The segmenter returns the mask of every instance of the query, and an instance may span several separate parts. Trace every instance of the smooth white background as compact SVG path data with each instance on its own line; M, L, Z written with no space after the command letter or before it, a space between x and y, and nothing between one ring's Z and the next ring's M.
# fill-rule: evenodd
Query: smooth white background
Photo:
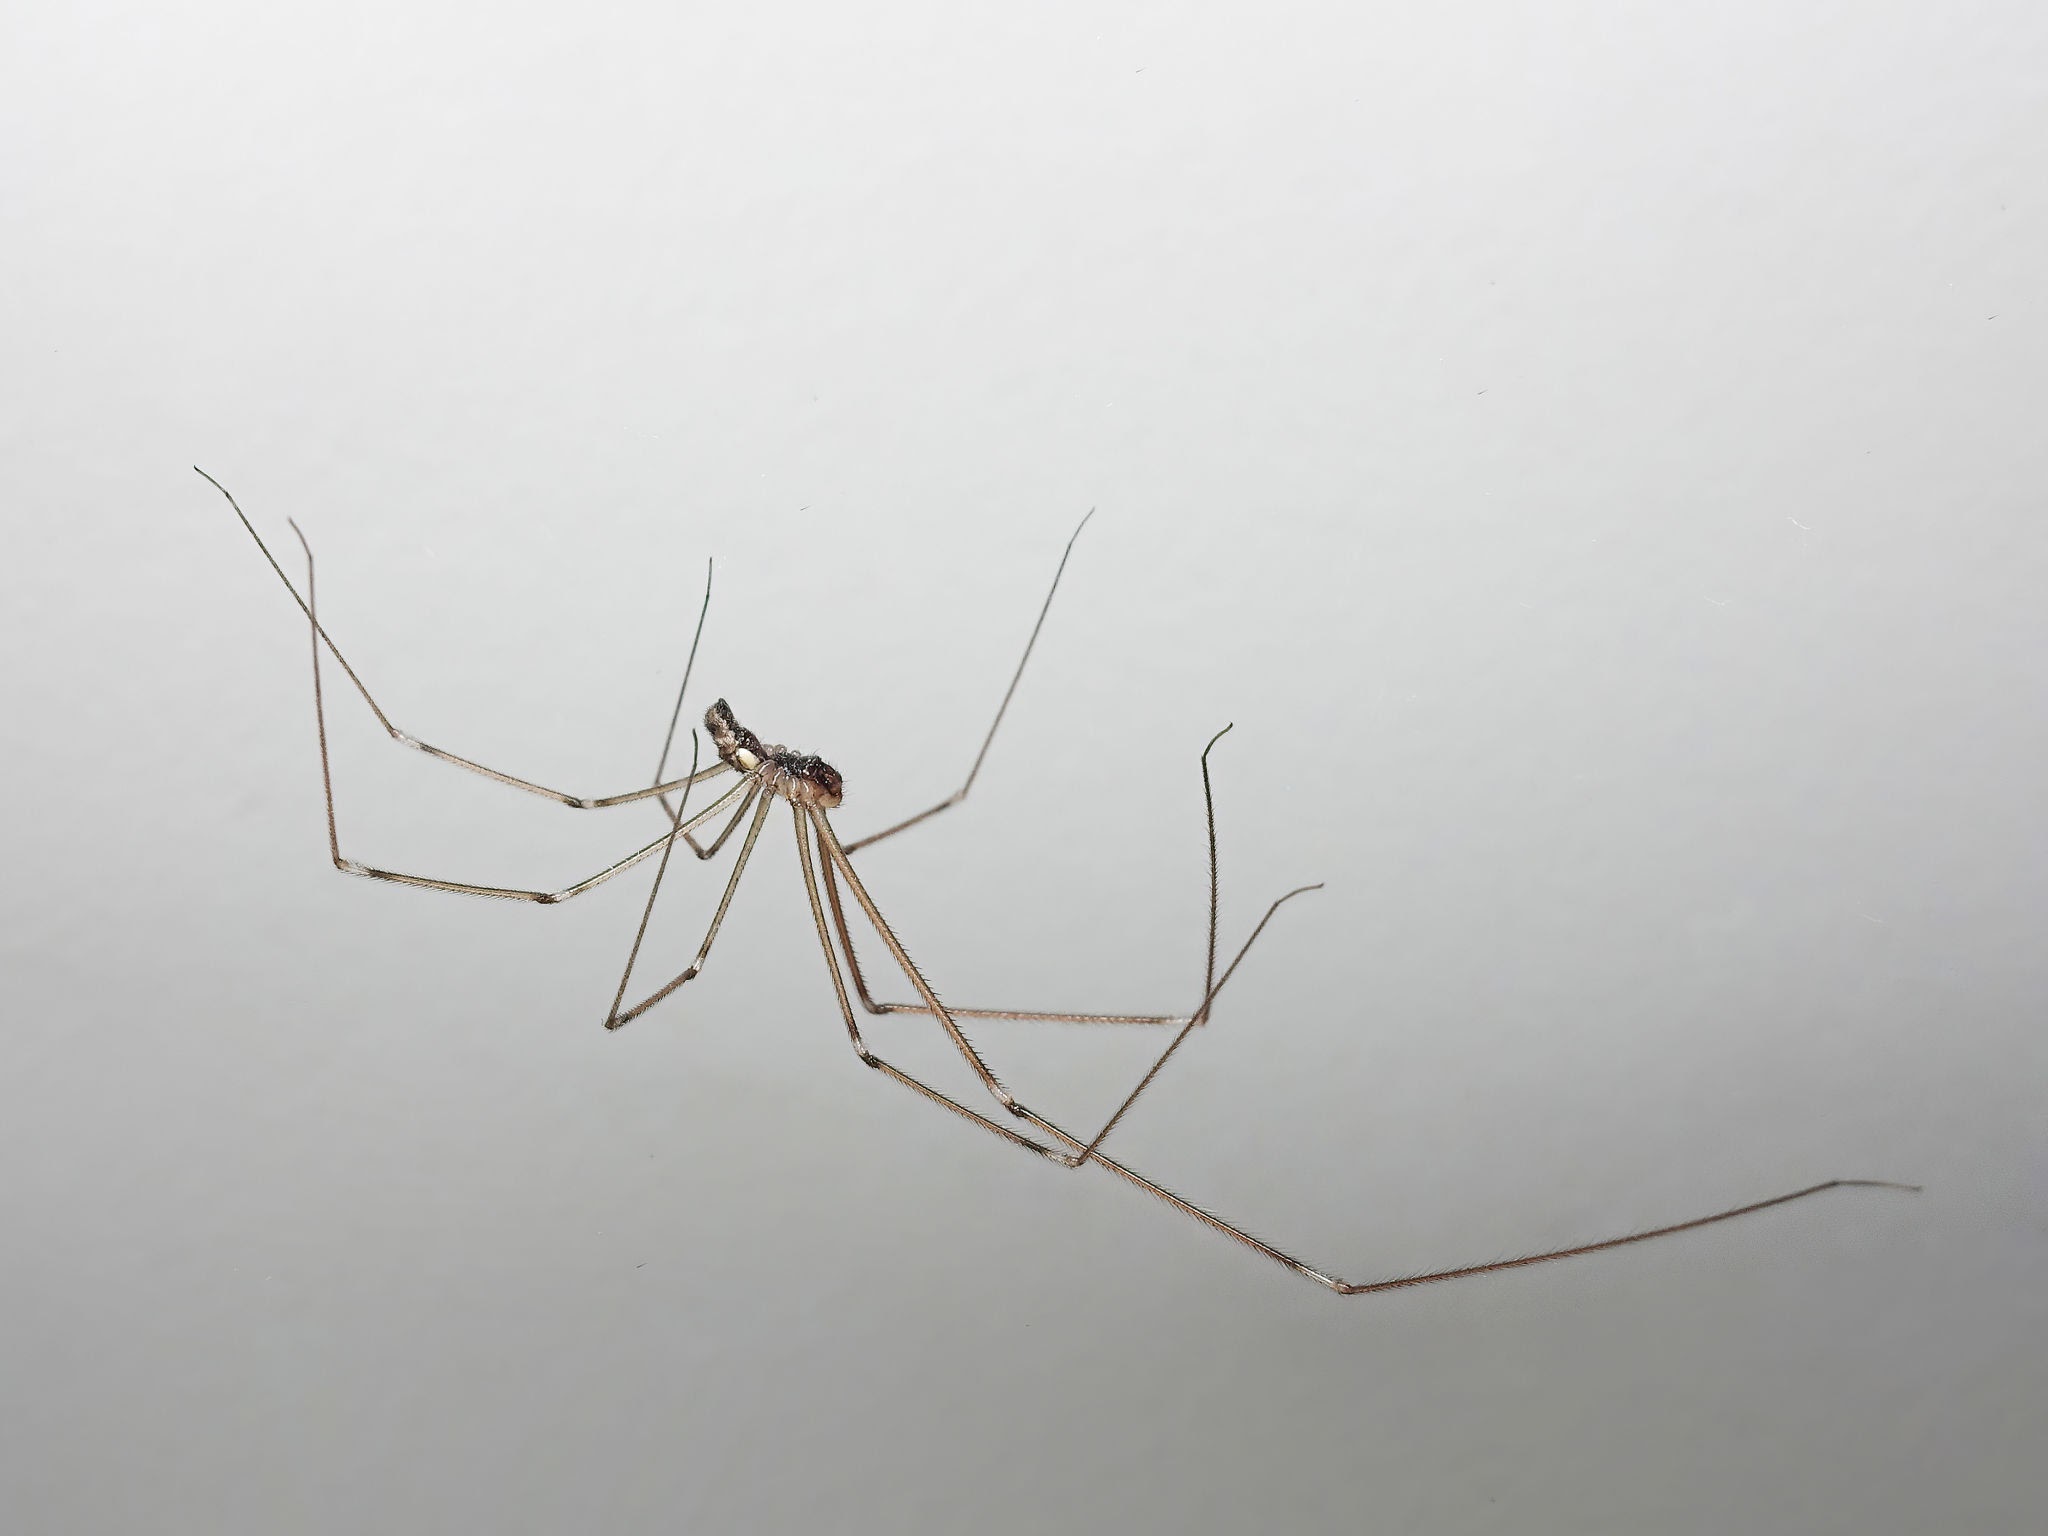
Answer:
M4 753L6 1015L0 1048L0 1522L17 1531L631 1530L2021 1532L2048 1509L2048 1153L2043 1153L2044 411L2048 21L2034 4L716 6L16 5L5 25ZM947 998L1013 1007L1186 1008L1199 984L1203 890L1197 750L1215 728L1228 944L1280 889L1315 878L1115 1144L1138 1166L1339 1274L1387 1275L1592 1239L1843 1174L1923 1180L1926 1194L1837 1193L1693 1236L1480 1281L1352 1300L1333 1297L1099 1174L1059 1174L859 1069L837 1020L779 815L703 979L617 1037L597 1028L646 883L638 874L563 908L518 908L344 879L326 865L302 622L194 461L231 486L280 550L296 516L320 551L324 617L401 725L450 748L588 794L645 782L711 555L718 583L695 693L842 768L849 837L930 803L964 772L1069 530L1094 505L1036 662L972 799L865 862L873 889ZM333 695L344 847L363 859L465 879L562 884L655 832L648 809L569 813L398 751ZM993 1026L977 1035L1026 1099L1082 1122L1113 1106L1155 1039ZM658 954L682 963L720 877L680 869ZM965 1081L912 1019L874 1031L882 1048Z

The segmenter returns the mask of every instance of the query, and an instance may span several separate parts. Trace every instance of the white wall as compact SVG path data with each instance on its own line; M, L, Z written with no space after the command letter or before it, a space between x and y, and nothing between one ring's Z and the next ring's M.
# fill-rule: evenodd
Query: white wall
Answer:
M2039 5L1778 2L1701 6L14 6L0 70L6 552L0 564L7 1022L0 1039L0 1517L16 1530L1898 1532L2031 1530L2046 1507L2043 1078L2044 146L2048 24ZM1921 1197L1847 1191L1626 1252L1391 1296L1336 1299L1115 1182L1034 1163L857 1067L837 1018L779 813L703 979L616 1038L597 1028L646 886L639 873L561 909L513 908L344 879L326 865L302 622L194 462L223 479L281 551L295 516L321 553L322 614L401 725L451 749L592 794L645 782L711 555L719 567L696 694L843 769L849 837L928 804L964 772L1070 528L1094 504L1036 662L967 805L864 861L877 896L947 999L1034 1008L1187 1008L1198 991L1204 897L1198 748L1216 727L1226 944L1281 890L1314 878L1113 1145L1138 1166L1320 1265L1359 1279L1561 1246L1848 1174L1924 1181ZM343 847L364 860L473 880L563 883L657 831L647 808L577 816L398 752L332 690ZM1112 1108L1158 1038L990 1025L974 1032L1025 1100L1080 1123ZM716 897L717 871L686 868L655 943L680 965ZM893 1020L876 1045L971 1089L922 1021Z

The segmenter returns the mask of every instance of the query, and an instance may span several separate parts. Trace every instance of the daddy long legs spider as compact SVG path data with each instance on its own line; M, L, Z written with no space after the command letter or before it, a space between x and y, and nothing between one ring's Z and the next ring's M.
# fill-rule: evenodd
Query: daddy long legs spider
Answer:
M1207 1021L1221 992L1284 903L1319 886L1302 886L1274 900L1219 975L1217 968L1218 873L1216 823L1208 757L1230 726L1212 737L1200 756L1209 856L1209 919L1204 991L1187 1015L1082 1014L956 1007L942 1003L851 862L853 852L909 829L963 800L973 786L1032 653L1080 528L1069 540L1015 672L965 781L955 794L914 816L851 843L842 842L828 814L842 802L842 776L821 758L761 741L720 698L703 717L719 761L700 769L697 732L692 732L692 770L676 779L663 780L709 601L709 585L653 785L596 797L573 796L430 745L395 726L318 620L313 555L295 521L291 526L305 553L306 591L301 595L230 492L200 470L223 496L309 621L317 729L331 861L345 873L409 886L544 904L566 902L656 854L657 871L604 1026L616 1031L700 974L776 802L790 810L800 872L834 995L858 1061L1011 1145L1067 1169L1097 1164L1175 1209L1335 1293L1353 1295L1418 1286L1572 1258L1693 1230L1833 1190L1852 1187L1915 1190L1918 1186L1876 1179L1837 1178L1659 1227L1514 1258L1361 1282L1346 1281L1285 1253L1100 1151L1102 1144L1197 1026ZM557 890L487 886L367 866L341 854L327 737L321 657L323 648L342 669L391 739L441 761L575 809L600 809L653 799L667 812L668 830L595 874ZM1029 1107L1005 1086L959 1024L969 1018L1176 1027L1171 1039L1101 1129L1083 1138ZM705 937L686 969L629 1007L625 995L676 844L682 841L702 860L720 853L744 819L748 826ZM851 1000L855 996L869 1014L923 1014L934 1019L995 1105L994 1114L972 1107L878 1056L864 1041ZM857 958L842 884L919 1001L877 1002ZM728 773L738 780L700 811L687 811L691 789ZM695 833L728 810L731 818L706 844Z

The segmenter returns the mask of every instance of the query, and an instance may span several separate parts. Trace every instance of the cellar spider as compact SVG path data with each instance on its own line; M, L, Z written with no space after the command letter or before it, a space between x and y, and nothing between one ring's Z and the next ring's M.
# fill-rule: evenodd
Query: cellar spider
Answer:
M699 738L693 729L691 772L663 780L710 598L710 579L653 785L594 798L571 795L434 747L395 726L318 620L313 555L295 521L290 524L306 556L306 591L301 595L230 492L199 470L221 493L310 623L316 717L331 858L344 873L405 885L542 904L566 902L658 853L657 871L604 1026L615 1031L700 974L771 811L778 801L788 805L808 904L840 1013L859 1062L1004 1141L1067 1169L1096 1164L1230 1239L1339 1294L1357 1295L1418 1286L1558 1261L1694 1230L1833 1190L1854 1187L1916 1191L1919 1186L1883 1180L1838 1178L1652 1229L1508 1259L1353 1283L1318 1269L1203 1209L1099 1149L1193 1031L1208 1020L1218 997L1282 905L1319 885L1300 886L1273 901L1219 976L1217 968L1218 873L1216 823L1208 757L1230 726L1211 738L1200 755L1209 863L1209 912L1204 991L1188 1015L1120 1015L955 1007L942 1003L854 868L851 854L915 826L964 800L975 782L1028 662L1085 517L1069 541L990 729L960 790L921 813L850 843L842 842L828 815L842 800L842 776L821 758L763 742L719 698L703 719L720 761L698 767ZM554 891L481 885L372 867L341 855L327 740L321 660L323 646L345 673L387 734L400 744L501 783L577 809L599 809L654 799L666 812L668 829L654 840L580 881ZM1007 1088L959 1025L962 1018L1178 1026L1169 1042L1101 1128L1085 1138L1033 1110ZM743 819L749 824L704 939L686 969L629 1007L626 993L675 845L684 842L702 860L723 849ZM965 1104L878 1056L861 1036L846 977L863 1010L872 1015L923 1014L934 1018L1006 1120ZM842 883L917 996L918 1002L876 1001L856 955L841 890ZM690 790L730 772L738 781L702 809L688 814ZM695 833L729 809L732 817L706 844Z

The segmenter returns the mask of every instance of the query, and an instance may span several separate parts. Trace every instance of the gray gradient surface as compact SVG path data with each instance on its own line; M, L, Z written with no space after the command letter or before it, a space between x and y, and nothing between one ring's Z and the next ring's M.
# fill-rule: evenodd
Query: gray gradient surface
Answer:
M0 1524L12 1531L2024 1532L2048 1511L2048 1269L2044 917L2048 24L2039 5L1797 3L1694 7L1031 6L1027 7L14 6L0 70L6 557L0 564L6 1019L0 1038ZM696 696L840 767L849 838L929 804L964 773L1068 532L1099 506L974 798L863 861L875 893L948 1000L1036 1008L1187 1008L1199 990L1204 892L1197 751L1217 727L1226 944L1282 889L1315 878L1114 1145L1138 1168L1356 1279L1584 1241L1843 1174L1922 1180L1923 1196L1840 1193L1697 1235L1483 1281L1348 1301L1325 1294L1097 1173L1057 1173L859 1069L837 1019L779 816L703 979L616 1037L598 1028L646 885L640 875L551 910L348 881L326 864L302 622L194 461L231 486L270 538L295 516L321 553L322 614L401 726L454 750L587 794L646 781L711 555L719 566ZM344 847L360 859L478 881L565 883L657 830L647 807L572 814L398 751L335 697ZM1027 1099L1082 1122L1113 1108L1157 1037L991 1026L974 1034ZM679 870L656 956L688 957L719 877ZM924 1023L900 1020L876 1043L965 1084Z

